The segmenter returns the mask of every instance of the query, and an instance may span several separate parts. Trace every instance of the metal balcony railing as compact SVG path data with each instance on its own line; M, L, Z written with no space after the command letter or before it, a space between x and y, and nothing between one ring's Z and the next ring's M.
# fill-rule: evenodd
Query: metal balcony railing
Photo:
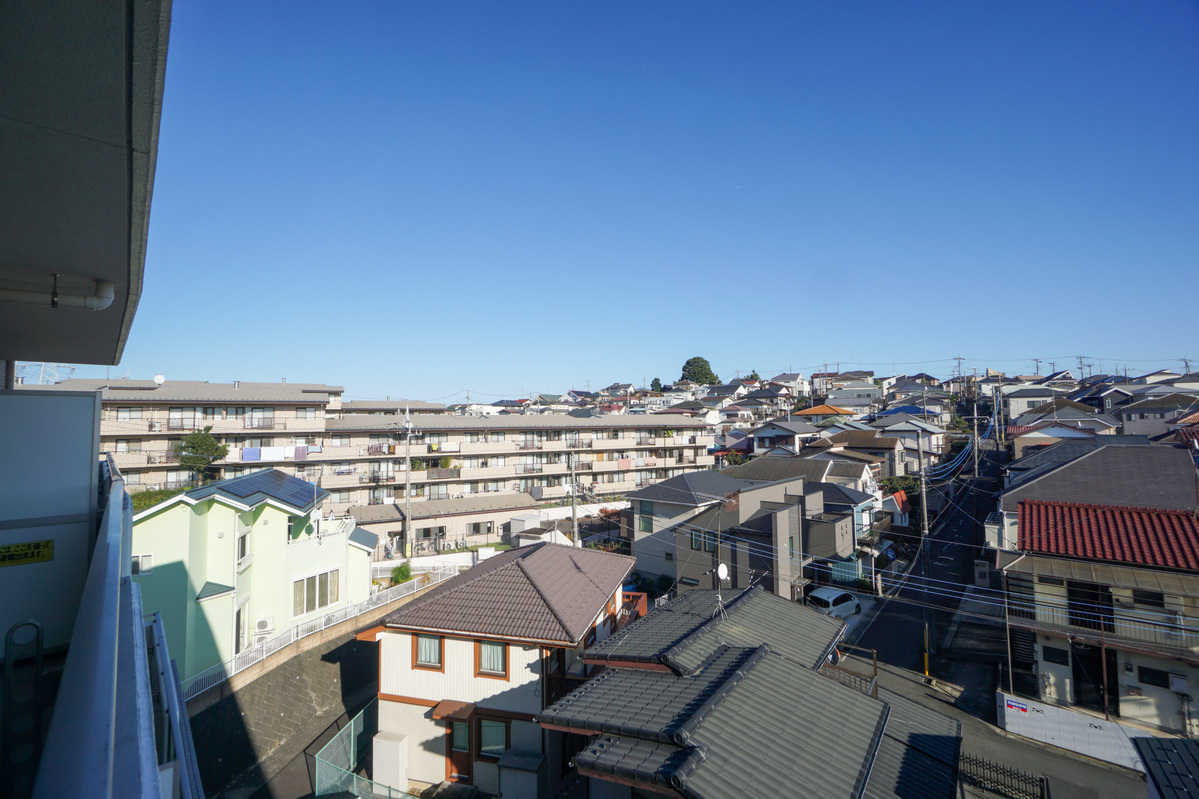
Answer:
M574 449L584 449L593 447L593 440L567 440L566 443L567 448Z
M538 450L543 449L543 444L534 442L518 442L517 447L518 450Z
M540 474L544 471L542 466L519 465L515 468L518 475L531 474Z
M255 430L272 430L277 428L284 429L285 425L281 422L277 422L273 419L257 418L249 418L245 420L244 429Z
M359 475L359 483L363 484L370 483L376 483L389 482L395 479L394 474L377 471L370 471Z
M456 479L460 477L461 473L461 469L457 468L437 468L427 470L427 477L430 479Z

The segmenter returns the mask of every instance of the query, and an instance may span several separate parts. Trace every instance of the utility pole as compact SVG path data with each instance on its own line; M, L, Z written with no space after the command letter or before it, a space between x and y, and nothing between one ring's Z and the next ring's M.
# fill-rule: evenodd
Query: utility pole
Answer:
M1080 355L1077 355L1076 358L1078 362L1079 374L1079 379L1085 376L1084 373L1084 356Z
M1040 370L1040 366L1039 366L1041 359L1038 358L1034 358L1034 362L1035 366L1034 374L1039 374Z
M925 640L924 669L925 675L929 677L929 655L933 648L933 643L931 635L932 625L931 607L929 605L928 588L930 576L929 571L929 541L928 512L923 442L923 436L918 434L917 438L920 467L921 519L921 536L920 551L923 563L923 601L925 621Z
M570 469L572 507L572 544L577 547L582 546L579 538L577 508L577 502L578 486L576 481L575 464L575 453L568 453L568 460Z

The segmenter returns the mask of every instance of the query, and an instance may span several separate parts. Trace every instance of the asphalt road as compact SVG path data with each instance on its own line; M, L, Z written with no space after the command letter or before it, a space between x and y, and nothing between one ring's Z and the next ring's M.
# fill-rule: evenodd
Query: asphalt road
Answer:
M880 661L904 669L924 672L925 628L934 651L930 655L930 666L935 666L935 649L948 628L964 587L973 583L975 557L982 542L982 520L994 508L993 493L997 483L998 467L994 451L987 451L980 461L980 485L976 493L970 485L961 486L955 501L934 522L930 530L924 556L918 558L907 576L885 577L884 585L892 596L856 642L857 646L877 650ZM919 542L918 534L911 539L914 544Z

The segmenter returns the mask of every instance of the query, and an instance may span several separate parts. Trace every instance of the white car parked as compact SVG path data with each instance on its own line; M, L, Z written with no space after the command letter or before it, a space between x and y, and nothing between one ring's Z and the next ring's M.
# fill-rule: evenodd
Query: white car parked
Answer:
M859 614L862 608L859 600L853 594L834 588L823 587L812 590L808 597L808 604L829 614L842 619L846 619L851 615Z

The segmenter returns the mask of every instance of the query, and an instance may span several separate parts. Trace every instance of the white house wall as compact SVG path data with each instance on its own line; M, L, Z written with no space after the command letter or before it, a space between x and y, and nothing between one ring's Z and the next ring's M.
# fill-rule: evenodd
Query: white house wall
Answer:
M447 698L474 703L483 707L527 713L534 712L541 707L540 684L541 661L539 647L509 644L509 680L474 676L474 643L473 639L445 638L443 660L445 673L412 667L412 638L411 634L387 632L380 636L381 658L380 693L436 700Z
M379 699L379 731L402 733L408 737L408 779L437 784L444 780L446 775L445 743L447 735L445 725L431 718L433 708Z

